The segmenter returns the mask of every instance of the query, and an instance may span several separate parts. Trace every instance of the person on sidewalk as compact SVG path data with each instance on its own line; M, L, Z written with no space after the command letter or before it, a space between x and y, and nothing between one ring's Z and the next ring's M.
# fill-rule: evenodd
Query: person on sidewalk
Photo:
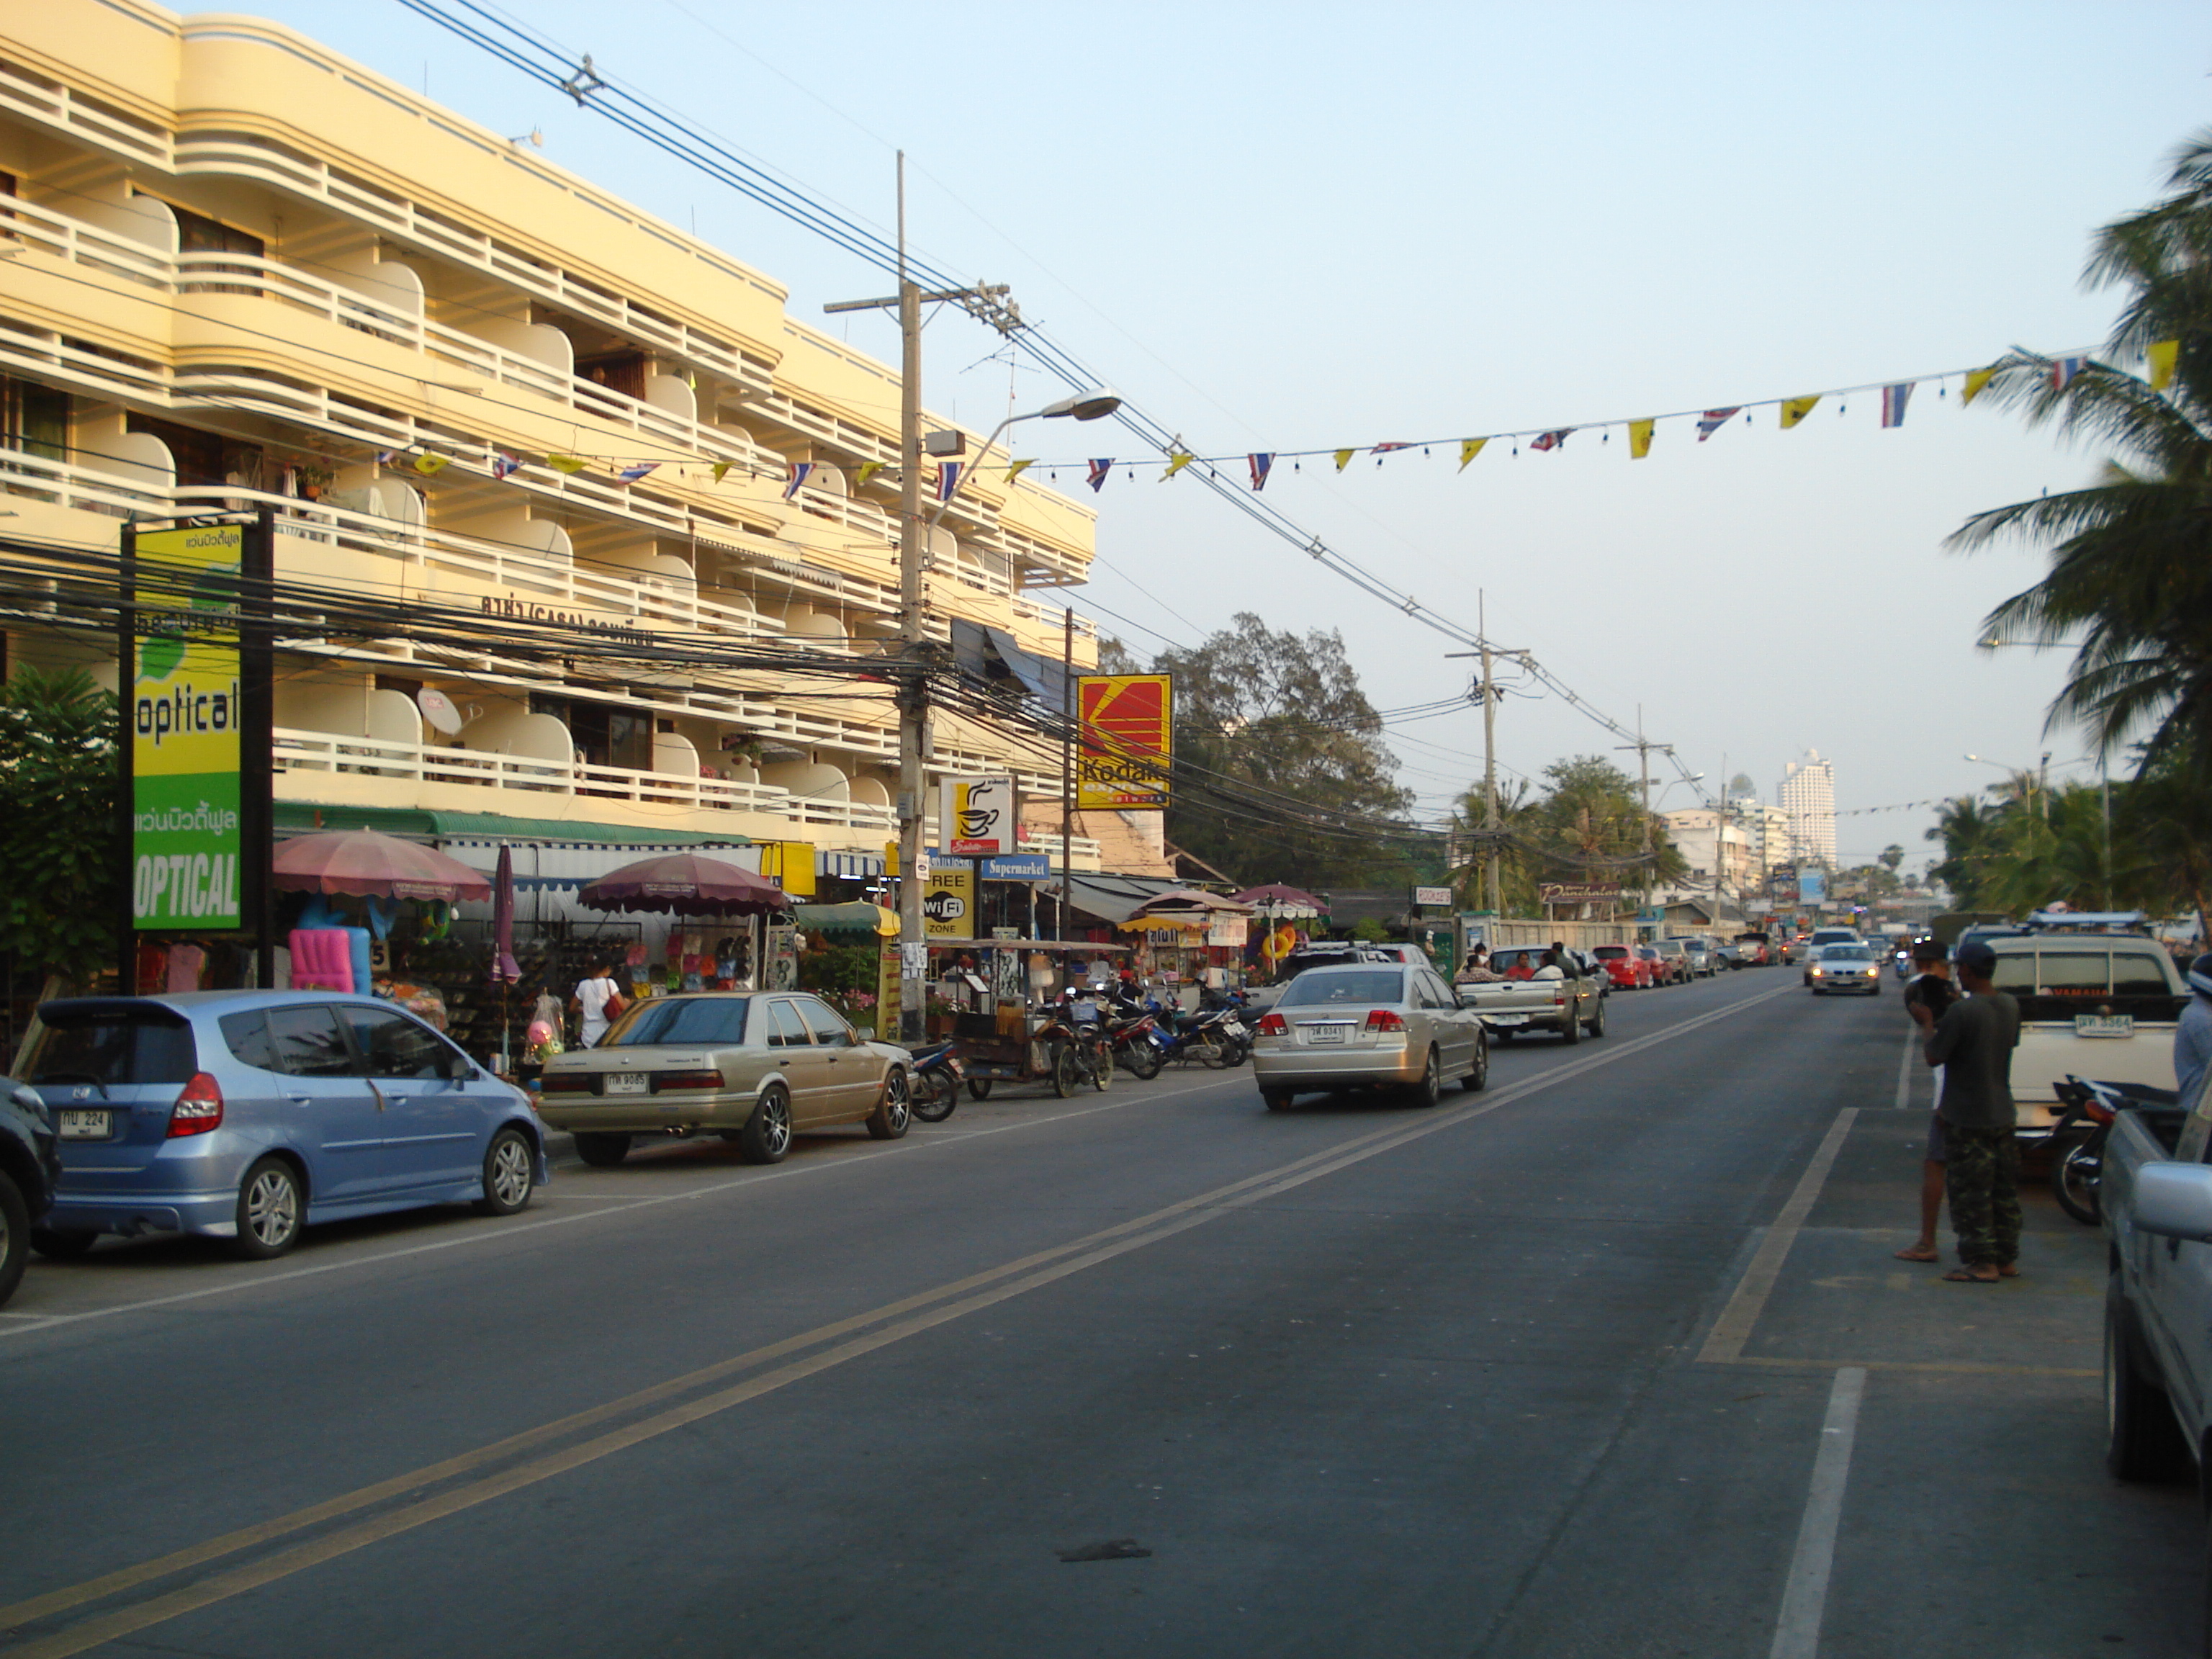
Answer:
M626 1006L612 977L612 964L604 961L593 963L588 976L576 985L569 1003L570 1011L579 1015L581 1045L586 1048L597 1047L615 1018Z
M2018 1150L2009 1069L2021 1027L2015 999L1993 987L1996 952L1983 940L1968 940L1957 952L1954 967L1966 996L1932 1022L1923 1009L1915 1009L1914 1018L1929 1033L1923 1051L1928 1064L1943 1071L1938 1110L1942 1127L1946 1188L1961 1265L1942 1277L1950 1282L1990 1283L2016 1275L2021 1215L2017 1190Z
M1903 999L1907 1015L1923 1026L1923 1037L1960 994L1951 980L1948 949L1942 941L1930 938L1917 940L1911 949L1916 973L1906 982ZM1947 1180L1941 1115L1931 1109L1920 1197L1920 1231L1913 1245L1893 1253L1900 1260L1929 1263L1941 1261L1936 1235ZM1922 1023L1916 1010L1926 1010L1929 1018ZM1937 1072L1937 1096L1942 1093L1942 1071Z
M2196 957L2186 971L2185 981L2194 994L2179 1019L2174 1037L2173 1057L2180 1107L2191 1111L2196 1088L2212 1063L2212 952Z

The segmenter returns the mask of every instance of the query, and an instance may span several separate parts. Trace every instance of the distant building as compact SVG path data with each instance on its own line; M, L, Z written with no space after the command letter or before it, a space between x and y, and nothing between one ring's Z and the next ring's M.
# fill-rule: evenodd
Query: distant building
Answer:
M1777 793L1781 808L1789 816L1792 856L1800 863L1817 862L1833 868L1836 859L1836 828L1834 780L1832 763L1822 758L1815 750L1808 750L1806 760L1789 763Z

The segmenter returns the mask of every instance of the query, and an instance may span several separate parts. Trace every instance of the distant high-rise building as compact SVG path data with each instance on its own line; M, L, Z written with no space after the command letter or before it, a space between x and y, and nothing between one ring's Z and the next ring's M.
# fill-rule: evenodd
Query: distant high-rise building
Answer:
M1777 792L1780 806L1789 816L1793 855L1800 863L1818 861L1832 868L1836 859L1836 823L1833 769L1832 763L1822 758L1815 750L1808 750L1805 760L1789 763Z

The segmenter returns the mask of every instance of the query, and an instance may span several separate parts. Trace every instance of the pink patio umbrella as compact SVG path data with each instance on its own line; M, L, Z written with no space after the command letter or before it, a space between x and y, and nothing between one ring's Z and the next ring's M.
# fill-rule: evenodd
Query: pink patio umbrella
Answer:
M792 902L784 890L764 878L725 861L695 854L667 854L623 866L581 888L578 902L594 910L630 913L648 911L703 916L752 915L788 909Z
M452 902L490 897L493 886L483 874L435 849L370 830L314 833L285 839L276 845L272 869L274 885L286 890Z

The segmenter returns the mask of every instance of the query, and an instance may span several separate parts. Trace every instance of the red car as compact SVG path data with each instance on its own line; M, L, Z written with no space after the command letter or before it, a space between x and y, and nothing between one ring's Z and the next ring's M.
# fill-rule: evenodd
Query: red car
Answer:
M1650 983L1656 987L1669 985L1675 981L1674 964L1654 945L1639 945L1633 948L1636 953L1645 963L1650 974Z
M1650 964L1631 947L1621 945L1599 945L1593 952L1613 988L1629 990L1648 988L1654 984Z

